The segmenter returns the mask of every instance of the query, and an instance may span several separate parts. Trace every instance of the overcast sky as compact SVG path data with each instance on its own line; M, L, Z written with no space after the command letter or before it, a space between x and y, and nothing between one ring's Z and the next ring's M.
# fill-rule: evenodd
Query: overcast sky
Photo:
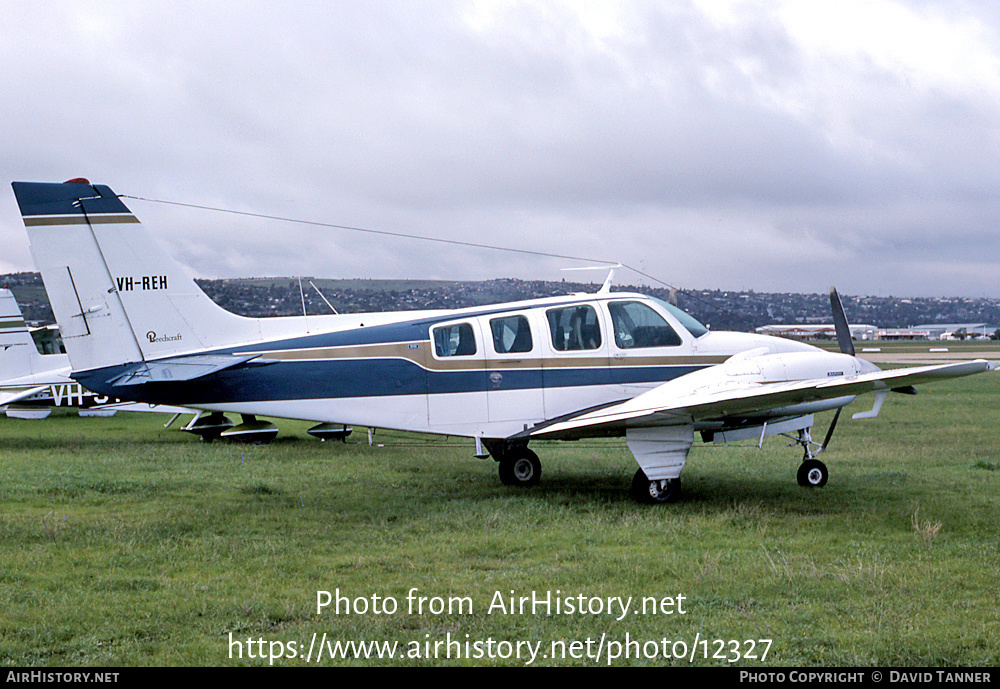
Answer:
M4 2L0 44L0 92L3 96L0 163L9 181L59 181L82 176L125 195L624 263L679 287L822 292L835 283L843 294L1000 296L1000 11L987 1L629 2L371 2L54 2ZM473 249L125 200L172 254L199 277L265 276L582 279L559 270L589 263ZM0 273L33 269L24 229L10 188L0 200Z

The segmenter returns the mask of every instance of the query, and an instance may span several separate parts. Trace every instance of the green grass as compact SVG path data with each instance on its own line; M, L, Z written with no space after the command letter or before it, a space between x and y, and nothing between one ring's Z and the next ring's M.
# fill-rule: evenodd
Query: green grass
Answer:
M875 421L842 420L825 459L832 473L828 486L815 491L798 487L794 478L801 451L773 438L762 449L695 445L684 474L685 499L671 506L640 506L626 495L635 463L620 440L533 444L543 461L542 485L527 490L501 486L494 462L473 459L471 442L376 434L386 448L370 448L358 432L349 444L317 442L304 434L309 424L279 420L283 433L267 448L205 443L174 429L162 430L163 416L138 414L86 419L57 413L45 421L0 420L0 663L8 665L203 665L268 664L268 659L229 659L229 640L264 639L264 652L295 640L306 648L313 634L341 640L397 641L401 651L444 639L542 642L543 654L553 642L591 639L657 641L733 640L772 639L766 661L743 660L740 666L917 666L994 665L1000 661L1000 375L988 374L923 388L919 397L893 395ZM494 595L560 592L560 596L684 597L685 614L580 615L486 614ZM400 605L396 614L316 614L317 591L337 591L350 598L392 597ZM472 610L409 615L405 598L412 587L427 597L471 599ZM363 661L323 660L324 664L524 664L517 659L404 659ZM608 665L606 654L599 662L589 658L538 658L534 664ZM619 659L611 664L687 665L689 660ZM708 659L699 645L695 664L726 664L710 641ZM825 414L814 434L821 438L830 417ZM302 660L285 658L275 664L302 665ZM847 409L859 412L870 397Z

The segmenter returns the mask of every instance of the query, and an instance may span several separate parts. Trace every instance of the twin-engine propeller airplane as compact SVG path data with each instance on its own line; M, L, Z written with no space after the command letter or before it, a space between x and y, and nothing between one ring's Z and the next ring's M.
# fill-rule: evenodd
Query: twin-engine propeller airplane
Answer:
M135 400L223 411L469 437L498 461L501 481L526 487L539 481L542 465L528 443L537 438L576 438L622 435L639 465L632 484L632 496L644 502L670 502L679 496L681 473L697 430L705 441L721 442L793 433L805 452L797 480L804 486L824 486L829 471L815 456L826 447L810 440L815 412L839 410L864 392L875 392L874 407L854 418L876 417L889 391L913 392L913 385L991 370L986 360L883 371L856 356L837 292L830 293L842 353L830 353L804 343L753 334L710 331L675 306L640 294L612 292L607 284L600 292L456 310L245 319L220 308L162 251L132 213L108 187L76 179L63 184L13 182L36 265L41 272L73 367L72 377L93 391Z

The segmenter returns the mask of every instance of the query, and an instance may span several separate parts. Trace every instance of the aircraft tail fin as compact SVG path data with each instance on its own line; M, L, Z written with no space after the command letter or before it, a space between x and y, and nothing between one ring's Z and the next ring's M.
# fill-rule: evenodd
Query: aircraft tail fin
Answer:
M64 368L69 366L65 356L45 357L38 350L27 326L14 296L8 288L0 289L0 380L10 380L29 376L58 368Z
M12 186L27 230L34 262L40 271L74 370L84 370L156 359L259 339L260 330L256 320L237 316L216 305L177 262L163 250L116 194L109 187L79 179L60 184L15 182Z

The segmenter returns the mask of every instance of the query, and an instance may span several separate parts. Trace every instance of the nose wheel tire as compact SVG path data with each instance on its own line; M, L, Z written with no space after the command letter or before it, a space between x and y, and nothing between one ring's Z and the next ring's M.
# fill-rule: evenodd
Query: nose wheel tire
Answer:
M527 487L535 485L539 482L541 474L541 467L540 460L534 452L526 448L521 448L505 453L499 461L499 475L502 483L506 485Z
M633 477L630 493L635 501L646 504L660 504L676 502L681 494L681 478L650 480L640 468Z
M798 485L805 487L821 487L826 484L829 476L828 470L824 463L818 460L812 459L803 461L798 470L797 475Z

